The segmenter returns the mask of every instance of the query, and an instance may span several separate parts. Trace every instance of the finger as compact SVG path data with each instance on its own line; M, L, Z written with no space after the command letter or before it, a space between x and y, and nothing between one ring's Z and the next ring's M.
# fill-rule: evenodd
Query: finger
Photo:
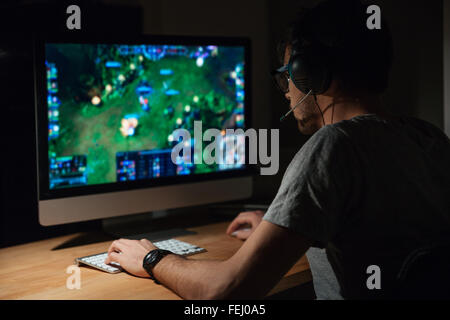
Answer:
M264 216L265 214L265 212L261 210L256 210L255 213L260 216Z
M244 218L237 216L228 226L226 232L226 234L230 234L238 228L243 222L242 222Z
M252 232L252 229L246 228L245 229L241 229L232 233L232 235L239 239L244 240L248 239Z
M104 264L110 264L108 263L115 262L121 264L122 256L122 254L116 252L112 252L110 253L109 253L105 260Z
M238 217L239 216L242 217L246 217L250 216L255 212L253 211L246 211L239 213Z
M227 229L226 234L230 234L236 230L239 229L240 226L247 224L251 224L251 219L247 218L249 217L242 216L238 216L231 222Z
M112 252L122 252L125 248L126 247L122 241L120 240L115 240L117 241L113 241L113 242L109 248L108 250L108 254L110 254Z
M120 238L122 239L117 240L123 247L128 248L126 247L131 247L141 242L139 240L135 240Z
M251 226L253 225L254 217L255 219L255 214L259 212L262 213L264 212L260 211L245 211L240 213L239 213L237 217L231 222L227 229L226 234L230 234L238 228L244 224Z
M237 218L233 221L232 221L227 229L226 233L229 234L230 234L238 229L240 229L244 227L251 227L252 225L251 220L250 220L246 218Z
M121 239L117 240L121 243L125 245L130 245L136 242L140 242L138 240L134 240L122 238Z
M260 217L264 215L264 212L259 210L255 210L257 211L248 211L242 212L237 216L241 218L246 218L250 220L248 221L253 221L256 219L260 219Z

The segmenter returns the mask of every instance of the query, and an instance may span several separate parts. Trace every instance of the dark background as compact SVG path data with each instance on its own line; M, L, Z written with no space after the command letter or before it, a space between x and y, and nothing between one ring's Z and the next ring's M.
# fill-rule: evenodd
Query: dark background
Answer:
M0 166L1 184L0 211L0 247L12 245L72 232L100 229L99 221L72 224L53 227L43 227L38 224L36 182L34 96L34 86L32 70L32 38L34 33L49 31L72 32L94 32L107 34L128 33L167 34L211 36L246 36L252 39L252 119L254 128L280 128L280 170L276 176L255 176L254 200L270 201L276 192L287 164L307 138L298 133L293 117L280 124L279 117L289 109L287 103L273 85L269 75L270 70L279 65L275 47L286 25L300 6L313 6L318 0L229 0L225 1L145 0L107 0L98 1L4 1L0 5L0 87L1 133ZM378 4L391 29L394 41L394 62L389 89L383 99L393 113L411 115L424 119L443 129L443 0L414 1L402 0L390 1L373 0L369 4ZM66 7L71 4L78 4L81 8L82 31L66 31Z

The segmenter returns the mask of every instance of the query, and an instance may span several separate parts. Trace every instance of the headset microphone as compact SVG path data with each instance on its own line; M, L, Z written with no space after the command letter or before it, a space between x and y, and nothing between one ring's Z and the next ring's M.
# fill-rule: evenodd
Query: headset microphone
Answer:
M309 91L297 104L292 107L290 111L289 111L284 115L280 118L280 122L282 122L290 113L294 111L294 109L302 103L312 92L312 90L309 90Z

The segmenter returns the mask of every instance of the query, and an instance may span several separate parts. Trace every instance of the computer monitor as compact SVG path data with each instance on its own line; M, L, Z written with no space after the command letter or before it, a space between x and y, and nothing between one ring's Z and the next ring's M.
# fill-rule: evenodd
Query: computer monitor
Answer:
M193 147L203 138L202 134L207 128L216 128L224 132L228 129L244 129L250 127L249 54L249 40L244 38L181 37L175 36L143 36L135 39L99 39L53 38L39 39L35 45L35 72L38 170L38 200L40 224L46 226L120 216L130 214L246 198L250 197L252 188L251 168L242 161L224 164L198 160L187 161L182 152L173 162L172 150L180 141L174 133L176 129L186 129L191 135L191 140L183 142ZM218 146L224 146L227 139L239 139L227 134ZM201 122L202 132L194 132L194 125ZM198 152L192 152L192 157L199 157Z

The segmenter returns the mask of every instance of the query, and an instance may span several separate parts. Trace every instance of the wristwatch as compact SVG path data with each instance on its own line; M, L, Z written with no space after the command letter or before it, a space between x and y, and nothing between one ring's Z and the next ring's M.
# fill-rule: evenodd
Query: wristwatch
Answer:
M169 254L173 254L173 252L166 250L159 249L155 249L147 253L143 260L143 267L149 275L151 279L155 281L155 283L160 284L154 276L152 271L153 269L160 260L164 257Z

